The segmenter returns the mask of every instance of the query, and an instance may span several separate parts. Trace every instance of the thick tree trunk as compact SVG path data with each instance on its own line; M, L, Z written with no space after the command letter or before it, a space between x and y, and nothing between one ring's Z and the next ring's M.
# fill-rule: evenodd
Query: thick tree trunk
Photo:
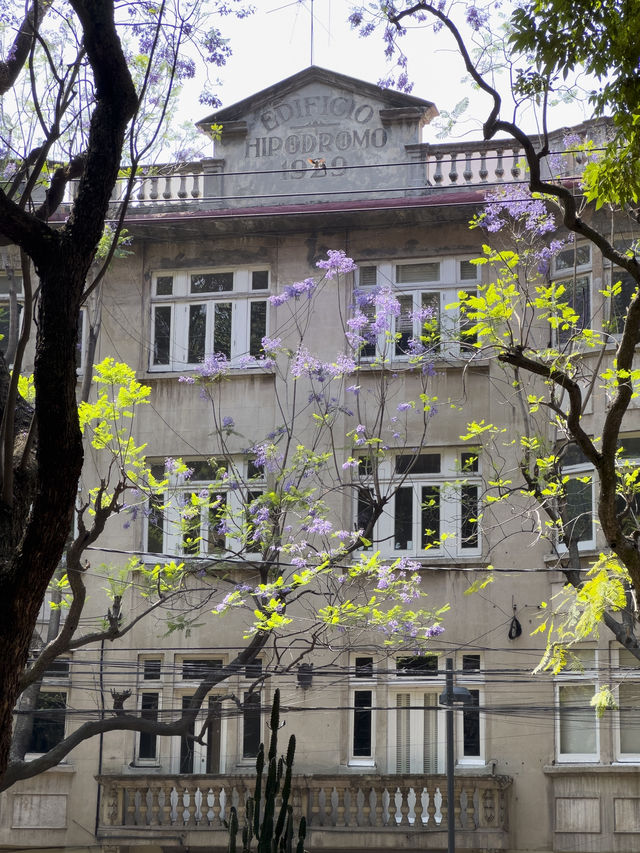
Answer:
M117 177L126 126L136 110L137 97L115 27L112 0L69 0L81 24L85 49L93 72L96 96L86 157L74 207L65 225L58 232L8 200L0 188L0 233L20 246L33 260L40 282L34 379L36 394L35 414L38 436L33 497L18 516L15 511L24 497L24 486L16 472L13 506L0 505L0 649L0 778L5 774L11 744L12 714L38 613L49 582L59 562L71 524L83 456L76 401L76 352L79 311L87 274L102 233L111 193ZM0 362L0 387L4 379Z

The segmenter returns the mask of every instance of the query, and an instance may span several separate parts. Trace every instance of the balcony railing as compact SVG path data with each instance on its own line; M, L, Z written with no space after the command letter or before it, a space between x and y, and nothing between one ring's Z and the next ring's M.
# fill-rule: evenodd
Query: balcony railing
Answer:
M332 835L332 843L348 847L357 844L348 840L357 828L354 838L368 831L370 847L389 847L389 842L376 841L377 833L433 832L446 836L447 818L446 776L313 775L295 777L292 788L292 804L296 816L306 816L310 834L327 832ZM145 776L103 776L98 779L103 786L102 811L99 832L101 837L147 838L151 835L166 835L167 830L193 831L196 845L198 832L219 832L221 844L232 805L238 809L241 825L245 801L254 792L255 776ZM510 783L509 777L481 775L463 775L455 778L455 799L456 821L459 848L508 848L507 794Z

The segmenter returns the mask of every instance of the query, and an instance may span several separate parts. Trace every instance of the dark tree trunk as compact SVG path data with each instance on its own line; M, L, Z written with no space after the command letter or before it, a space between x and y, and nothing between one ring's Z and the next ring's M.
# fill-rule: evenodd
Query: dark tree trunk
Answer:
M20 453L14 454L15 475L12 500L0 505L0 583L3 593L0 603L0 778L4 775L9 757L13 712L37 617L49 582L61 558L71 523L83 456L76 401L76 352L79 311L87 274L102 232L111 194L117 178L126 127L136 108L136 95L113 20L113 0L69 0L82 28L83 41L94 78L96 103L91 120L87 152L74 206L66 225L56 231L9 200L0 188L0 233L21 247L32 260L40 280L34 377L36 394L35 415L38 436L34 471L30 474L20 470ZM6 366L0 362L0 402L6 399Z

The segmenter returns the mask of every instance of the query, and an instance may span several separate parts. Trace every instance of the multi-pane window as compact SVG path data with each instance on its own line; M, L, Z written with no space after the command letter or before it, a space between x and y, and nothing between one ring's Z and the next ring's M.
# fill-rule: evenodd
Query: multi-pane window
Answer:
M188 733L180 738L179 765L179 772L184 774L197 773L207 773L216 774L221 772L222 746L221 732L222 726L222 702L218 696L210 695L206 704L201 711L196 720L191 722ZM197 729L199 733L206 721L206 732L203 743L195 740L194 735ZM182 710L188 708L192 697L184 694L180 699Z
M629 650L621 648L618 652L618 669L617 674L620 680L618 686L618 758L622 760L638 762L640 758L640 662Z
M368 342L361 352L361 359L408 359L417 352L426 350L437 357L461 357L472 353L476 338L471 332L471 323L461 318L457 304L460 290L474 296L479 280L479 267L466 260L447 258L441 259L360 266L357 286L364 292L383 287L391 288L398 301L400 310L397 316L391 319L387 335L381 335L377 342ZM364 312L373 319L376 309L372 302L364 306Z
M201 681L207 678L213 672L222 668L223 663L222 659L184 659L182 662L182 680L189 681Z
M576 317L569 321L563 322L558 330L558 341L561 345L566 344L575 333L591 327L591 248L589 244L572 245L555 256L553 264L553 278L556 285L560 284L564 287L564 291L558 298L559 305L566 304L575 312Z
M147 553L218 557L229 551L253 552L257 550L253 542L245 541L252 535L247 520L247 508L263 494L264 484L261 473L249 462L241 462L232 472L229 465L213 460L184 460L189 470L186 474L168 475L169 481L166 493L150 496L147 513L145 537ZM157 480L164 477L164 466L152 466L152 473Z
M265 269L245 269L241 270L201 271L169 271L155 274L152 279L150 370L178 370L198 366L208 355L216 354L239 366L245 356L260 356L262 339L267 333L267 293L269 289L269 272Z
M581 650L575 653L570 663L559 678L556 686L557 700L557 759L562 762L582 762L597 761L599 756L599 733L596 712L591 703L596 691L596 650Z
M439 732L438 693L434 691L416 690L392 693L391 706L391 722L389 734L390 748L390 771L398 773L437 773L443 770L443 749L442 738Z
M244 697L242 715L242 758L253 758L257 756L262 739L261 722L262 718L261 703L261 697L259 692L245 692Z
M376 524L372 537L375 547L383 551L404 552L437 556L477 555L481 549L479 518L480 484L478 454L439 450L416 453L402 453L380 463L378 474L380 482L388 481L389 500L383 514ZM365 529L373 501L373 486L366 466L360 466L354 522L358 529Z
M142 678L146 681L159 681L161 678L161 670L162 660L159 658L142 659Z
M156 722L158 717L160 694L157 692L145 692L141 692L140 701L140 715L142 719ZM144 761L155 761L157 757L158 735L147 732L140 732L138 746L138 758Z
M67 696L65 691L41 689L38 694L34 713L31 733L27 753L46 753L62 741L65 735L65 727Z
M621 334L623 330L628 307L637 288L637 281L624 269L610 264L607 260L604 260L605 272L609 269L610 279L610 284L615 287L615 292L609 301L605 303L605 315L603 325L604 331L613 334ZM626 252L634 247L636 242L631 238L620 240L616 240L614 244L616 249L621 252Z
M368 690L355 690L353 694L353 727L352 756L356 759L372 758L373 713L372 702L373 690Z

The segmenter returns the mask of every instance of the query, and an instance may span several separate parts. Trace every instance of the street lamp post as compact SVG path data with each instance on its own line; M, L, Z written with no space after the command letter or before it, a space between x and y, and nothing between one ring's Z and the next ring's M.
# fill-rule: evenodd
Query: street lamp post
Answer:
M453 658L446 658L446 667L445 690L439 697L439 703L446 707L446 764L447 786L447 807L448 853L455 853L455 827L454 774L455 768L454 757L454 718L453 713L455 705L462 705L470 703L472 699L470 692L464 687L453 686Z

